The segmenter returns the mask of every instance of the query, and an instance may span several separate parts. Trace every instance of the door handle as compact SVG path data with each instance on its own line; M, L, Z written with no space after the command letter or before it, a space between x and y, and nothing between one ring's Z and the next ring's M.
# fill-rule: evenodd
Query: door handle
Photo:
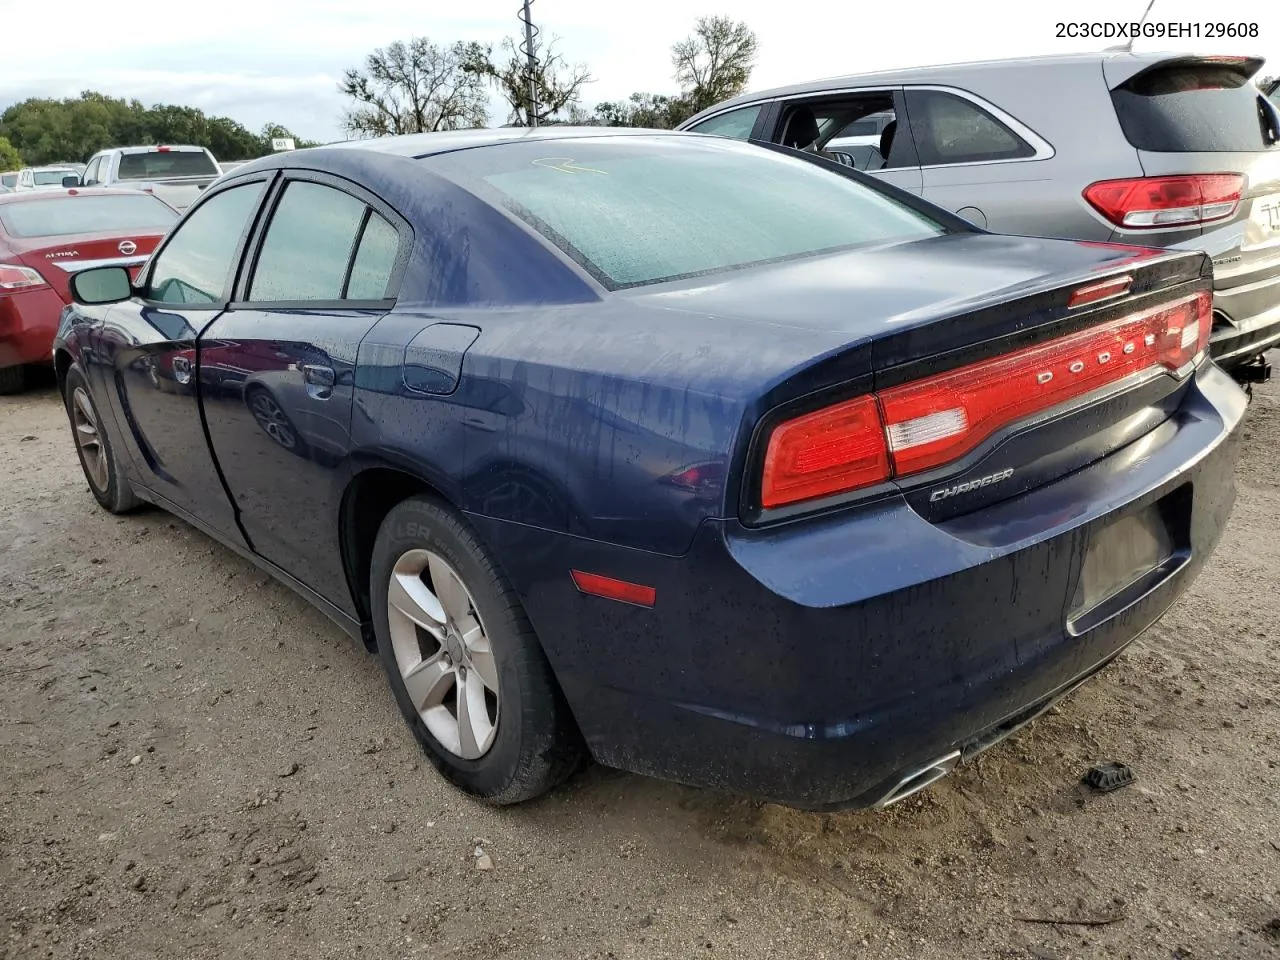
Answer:
M336 381L336 374L333 368L325 366L309 364L303 364L302 369L308 394L317 399L328 399L332 394Z

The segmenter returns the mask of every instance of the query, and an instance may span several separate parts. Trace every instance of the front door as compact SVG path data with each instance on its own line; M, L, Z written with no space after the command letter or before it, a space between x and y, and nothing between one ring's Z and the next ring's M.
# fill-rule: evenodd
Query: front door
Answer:
M237 264L267 185L265 178L212 194L168 237L142 275L138 296L107 310L95 352L116 424L141 485L176 509L204 523L232 541L240 540L233 513L204 436L195 384L196 344L199 331L216 319L228 302Z
M380 201L344 181L314 173L289 173L274 193L270 215L254 242L253 265L237 288L236 299L199 337L200 382L209 437L253 550L352 614L338 540L341 482L337 472L348 457L356 356L361 339L390 310L401 249L408 249L409 230Z

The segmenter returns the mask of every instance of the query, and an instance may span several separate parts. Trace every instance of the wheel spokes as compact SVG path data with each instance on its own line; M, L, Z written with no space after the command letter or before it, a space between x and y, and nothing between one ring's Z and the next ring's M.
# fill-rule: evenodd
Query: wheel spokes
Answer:
M497 667L490 642L480 625L474 618L469 616L466 620L457 625L472 668L476 671L485 686L496 695L498 691Z
M456 624L469 615L471 603L464 586L448 564L433 552L429 560L428 568L433 588L441 606L448 619Z
M460 752L464 758L473 759L484 753L491 744L496 728L490 720L485 695L485 685L475 670L468 670L460 678L457 690L457 717Z
M465 759L478 759L490 749L495 738L500 712L498 671L493 649L466 585L447 561L432 550L423 548L405 551L393 567L387 584L388 621L392 650L408 698L430 735L447 751Z
M438 641L442 639L446 617L439 600L422 581L418 573L395 571L389 584L388 599L389 605L427 632Z
M419 662L420 663L403 674L406 689L414 705L420 712L439 705L445 698L456 681L456 675L452 666L445 661L441 653Z

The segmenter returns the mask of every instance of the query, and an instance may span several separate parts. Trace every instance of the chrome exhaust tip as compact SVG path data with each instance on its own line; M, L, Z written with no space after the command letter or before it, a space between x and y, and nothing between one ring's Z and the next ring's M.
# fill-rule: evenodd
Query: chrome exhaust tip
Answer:
M960 764L961 754L960 750L955 750L907 774L881 799L874 805L875 809L881 810L926 788L952 772Z

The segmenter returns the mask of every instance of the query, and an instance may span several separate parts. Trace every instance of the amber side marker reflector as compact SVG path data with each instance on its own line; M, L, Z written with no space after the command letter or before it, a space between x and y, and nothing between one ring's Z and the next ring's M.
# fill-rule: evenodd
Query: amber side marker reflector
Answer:
M582 593L647 607L653 607L656 601L656 588L649 586L631 583L600 575L572 569L571 576L576 586Z

